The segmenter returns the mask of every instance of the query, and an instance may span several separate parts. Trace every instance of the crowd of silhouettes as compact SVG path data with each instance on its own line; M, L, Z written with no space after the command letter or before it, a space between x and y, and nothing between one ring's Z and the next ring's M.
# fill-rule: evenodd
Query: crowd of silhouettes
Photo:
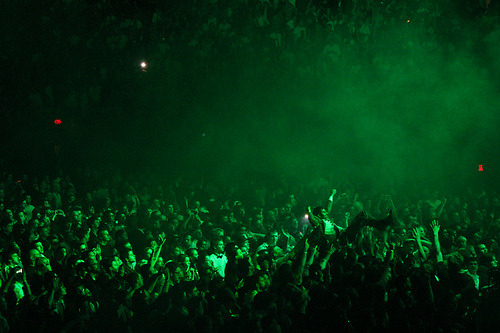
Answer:
M319 332L335 329L344 332L406 331L437 332L494 332L498 326L499 293L497 260L500 222L498 193L477 193L447 194L447 199L430 190L414 196L405 193L379 194L358 192L354 184L347 182L331 184L325 180L308 184L297 184L285 179L268 184L254 180L224 185L203 181L176 179L159 183L152 174L147 178L128 176L117 170L94 170L87 167L71 176L60 171L50 176L19 176L3 173L0 180L1 248L0 320L2 331L29 332L125 330L131 332L149 331L166 327L175 332Z
M437 189L405 192L389 190L382 194L334 177L306 183L292 179L242 178L224 183L201 179L165 178L163 174L127 174L116 166L104 169L87 167L62 172L59 168L48 175L0 173L0 332L99 332L104 331L149 332L168 328L171 332L415 332L496 332L500 326L498 312L500 308L498 258L500 227L500 194L492 192L447 192ZM127 99L131 73L122 69L136 61L139 74L155 69L160 77L186 56L193 67L179 66L184 71L199 72L219 56L252 55L252 65L237 70L251 72L266 71L268 63L278 63L308 77L325 77L340 65L353 72L377 62L375 55L393 50L375 50L389 39L402 48L401 57L412 62L413 50L440 45L473 49L478 45L462 38L465 26L478 25L479 31L492 32L498 15L497 1L488 1L302 1L284 0L95 1L5 2L2 6L23 19L3 40L17 46L2 55L5 77L14 87L11 100L14 112L2 112L2 117L34 121L58 108L73 111L79 117L105 109L101 116L122 112L118 102ZM425 38L409 41L409 25L418 25ZM138 54L149 56L145 68L140 67ZM20 137L18 128L8 128Z

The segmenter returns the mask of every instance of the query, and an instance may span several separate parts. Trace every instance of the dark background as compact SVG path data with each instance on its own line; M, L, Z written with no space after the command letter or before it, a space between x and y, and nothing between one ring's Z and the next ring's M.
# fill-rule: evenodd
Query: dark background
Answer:
M494 188L498 185L500 160L498 151L500 35L498 10L494 1L485 16L479 2L382 2L369 10L352 11L353 2L346 1L341 8L331 7L329 17L336 20L334 32L328 28L324 5L318 23L307 12L307 3L299 0L291 17L297 25L307 27L307 38L296 38L286 25L287 11L274 11L269 26L259 27L255 22L259 8L252 2L219 1L215 4L198 1L26 1L2 1L1 12L1 169L14 173L51 171L55 166L70 169L88 165L108 165L131 171L151 170L161 176L183 175L209 177L226 181L244 176L289 177L305 182L326 174L334 180L349 179L368 188L387 191L431 187L447 189ZM271 33L282 32L283 44L277 47ZM62 125L54 125L54 119L61 119ZM478 172L478 164L484 165L484 172ZM148 64L145 70L140 67L142 60ZM214 17L218 24L209 24Z

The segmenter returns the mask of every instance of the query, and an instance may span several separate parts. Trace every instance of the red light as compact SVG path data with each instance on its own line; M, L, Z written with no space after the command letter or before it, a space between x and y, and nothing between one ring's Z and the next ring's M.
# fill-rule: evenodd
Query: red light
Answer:
M481 172L483 171L483 165L478 165L479 168L478 171Z
M54 122L54 124L59 125L63 122L59 119L55 119Z
M407 23L410 23L410 20L408 18Z

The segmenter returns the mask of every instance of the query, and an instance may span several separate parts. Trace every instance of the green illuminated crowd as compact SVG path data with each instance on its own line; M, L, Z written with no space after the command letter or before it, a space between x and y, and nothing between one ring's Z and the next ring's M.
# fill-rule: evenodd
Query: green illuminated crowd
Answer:
M175 179L161 183L153 177L126 176L119 170L100 170L85 168L70 176L62 172L44 177L3 173L0 180L1 244L1 331L31 332L124 330L134 332L157 330L167 327L174 332L317 332L333 329L344 332L402 331L443 332L494 332L498 324L499 272L497 268L500 196L491 193L447 194L445 198L437 192L426 191L417 195L360 193L352 183L339 181L336 185L323 180L308 184L297 184L285 179L270 184L252 179L224 185L203 181ZM376 224L358 223L360 219L371 220Z
M0 67L3 98L0 119L0 332L273 332L498 332L499 316L500 194L487 181L494 168L482 178L463 174L463 178L479 180L465 191L440 186L440 173L404 167L423 160L428 147L450 175L461 173L462 166L440 155L485 156L495 132L494 93L496 50L500 12L496 1L445 1L195 0L170 1L98 0L2 1L6 34L1 35ZM342 87L328 103L341 105L314 114L307 110L278 110L281 97L315 100L314 92L329 86ZM343 91L365 91L357 83L377 75L397 93L380 88L391 103L378 105L369 98L351 103ZM432 83L421 91L444 90L416 99L416 106L403 104L424 79ZM427 55L438 54L460 74L450 79ZM398 162L399 178L385 189L380 184L391 177L392 162ZM301 162L309 177L292 177L292 160ZM348 181L331 169L340 169L355 168ZM482 119L476 125L466 113L477 108ZM369 161L388 157L378 173ZM380 189L368 188L370 172L381 177L373 181ZM457 176L453 184L466 189L466 181ZM449 92L455 92L481 100L483 105ZM441 87L457 86L455 80L468 89L447 90ZM470 53L481 66L467 66ZM408 67L418 74L405 82ZM444 119L431 117L438 108ZM146 167L154 159L160 168ZM394 110L383 111L394 102Z

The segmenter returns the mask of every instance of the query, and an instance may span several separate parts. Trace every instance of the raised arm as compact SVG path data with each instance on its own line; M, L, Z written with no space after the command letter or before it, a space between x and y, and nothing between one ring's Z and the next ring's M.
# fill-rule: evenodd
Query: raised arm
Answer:
M9 277L6 281L2 287L1 292L3 297L6 294L11 285L14 278L17 273L15 272L8 272L9 276Z
M304 269L306 265L307 255L310 245L307 238L305 237L304 236L303 245L302 243L300 247L298 247L297 255L294 260L293 271L294 274L298 276L302 275L304 271Z
M439 218L442 214L445 206L447 202L447 201L446 197L441 203L436 210L436 218Z
M439 237L439 233L440 227L439 223L435 220L433 220L430 225L433 232L434 238L434 242L436 249L436 256L437 262L443 262L443 255L441 251Z
M307 251L305 266L310 267L313 263L316 256L316 254L318 251L318 246L317 244L313 246L312 247L308 252Z
M162 248L166 241L166 238L164 238L160 237L160 243L157 248L155 252L151 255L151 257L149 261L149 268L151 272L154 268L159 258Z
M324 257L320 260L319 264L321 268L321 270L323 270L325 269L327 264L329 261L331 256L335 251L336 249L333 243L331 243L329 248Z
M314 215L310 206L308 208L308 219L312 226L315 228L319 225L321 221L320 218Z
M414 228L416 229L413 229L413 236L417 243L418 249L418 250L424 262L427 258L427 256L424 250L422 243L420 232L418 228Z
M327 214L330 214L332 207L333 207L335 194L337 193L337 191L336 189L332 189L331 194L328 200L327 207Z
M188 226L189 224L193 219L193 215L194 215L191 209L187 209L187 211L188 217L183 220L179 225L179 229L184 231L188 230Z

